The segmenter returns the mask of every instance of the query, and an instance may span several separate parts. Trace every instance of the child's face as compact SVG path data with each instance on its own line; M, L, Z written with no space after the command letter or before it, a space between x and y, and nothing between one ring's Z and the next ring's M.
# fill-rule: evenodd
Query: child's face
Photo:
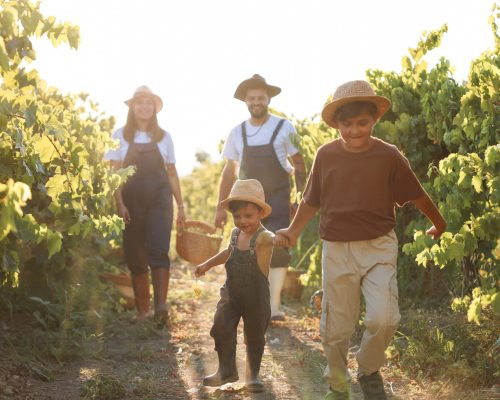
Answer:
M239 209L232 214L235 226L245 233L252 233L256 232L259 228L261 224L260 222L263 216L263 211L258 209L254 204L250 203L245 206Z
M359 115L342 121L338 120L338 125L342 140L343 140L344 147L347 151L356 152L362 152L370 148L372 139L371 136L373 128L376 122L373 116L365 110Z

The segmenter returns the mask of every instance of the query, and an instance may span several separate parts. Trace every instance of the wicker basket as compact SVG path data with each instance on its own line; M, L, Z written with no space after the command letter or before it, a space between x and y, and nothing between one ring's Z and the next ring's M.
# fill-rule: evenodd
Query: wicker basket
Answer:
M202 221L187 220L184 229L177 232L176 241L176 250L179 256L185 260L193 264L199 264L205 261L219 252L222 239L222 236L215 236L216 229L215 227ZM190 231L190 228L193 228L197 231Z
M120 293L125 300L124 309L133 309L135 306L134 295L131 278L128 273L115 274L107 273L102 273L99 277L102 282L111 282L116 288Z
M301 297L303 288L299 278L303 271L292 270L288 269L285 280L283 285L282 292L283 295L292 297L293 298L298 299Z

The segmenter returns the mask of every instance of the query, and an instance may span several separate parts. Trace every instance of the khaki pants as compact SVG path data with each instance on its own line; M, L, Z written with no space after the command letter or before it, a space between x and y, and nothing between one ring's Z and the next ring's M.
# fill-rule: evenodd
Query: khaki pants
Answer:
M344 242L332 242L324 241L322 264L323 296L320 330L327 363L325 377L333 389L345 390L349 384L350 376L347 365L348 344L359 318L361 292L364 296L366 305L365 330L357 356L359 374L367 375L377 371L385 363L385 352L400 320L396 271L398 243L395 233L391 231L387 235L371 240Z

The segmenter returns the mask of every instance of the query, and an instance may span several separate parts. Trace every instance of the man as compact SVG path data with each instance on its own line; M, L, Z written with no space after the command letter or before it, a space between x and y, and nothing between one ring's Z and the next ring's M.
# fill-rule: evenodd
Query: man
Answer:
M297 133L290 121L269 113L270 99L281 92L281 88L267 84L262 76L256 74L239 84L234 94L235 98L246 103L250 114L250 118L233 128L224 146L223 156L226 160L220 184L218 205L216 209L215 226L222 227L227 221L227 213L220 205L220 201L228 196L236 179L258 179L264 188L266 202L272 206L272 214L263 221L264 226L272 232L288 226L290 221L290 177L294 172L297 190L302 191L305 181L305 169L303 159L291 140ZM271 298L271 320L284 320L284 314L280 309L280 294L286 275L289 259L288 253L282 249L275 249L269 275ZM296 210L295 203L292 210Z

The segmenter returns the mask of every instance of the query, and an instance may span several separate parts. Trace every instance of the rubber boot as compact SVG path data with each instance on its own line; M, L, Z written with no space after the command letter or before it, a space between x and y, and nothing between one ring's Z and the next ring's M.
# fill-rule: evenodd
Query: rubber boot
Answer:
M162 268L153 268L152 271L152 279L154 294L154 319L160 328L168 325L168 308L166 302L168 291L170 274L168 269Z
M217 351L219 363L218 370L213 374L206 376L203 381L203 386L219 386L223 385L227 383L234 382L238 381L239 377L236 365L236 345L232 346L227 346Z
M254 393L260 392L264 391L264 385L260 379L259 374L263 352L264 352L264 346L262 345L257 346L247 345L246 363L245 380L245 386L248 391Z
M271 314L271 320L284 320L284 313L280 310L281 296L281 291L286 277L287 269L286 267L282 268L270 268L269 273L270 296Z
M134 293L134 298L136 307L138 314L136 318L137 321L143 321L149 316L150 304L149 276L147 272L136 275L132 275L132 282Z

